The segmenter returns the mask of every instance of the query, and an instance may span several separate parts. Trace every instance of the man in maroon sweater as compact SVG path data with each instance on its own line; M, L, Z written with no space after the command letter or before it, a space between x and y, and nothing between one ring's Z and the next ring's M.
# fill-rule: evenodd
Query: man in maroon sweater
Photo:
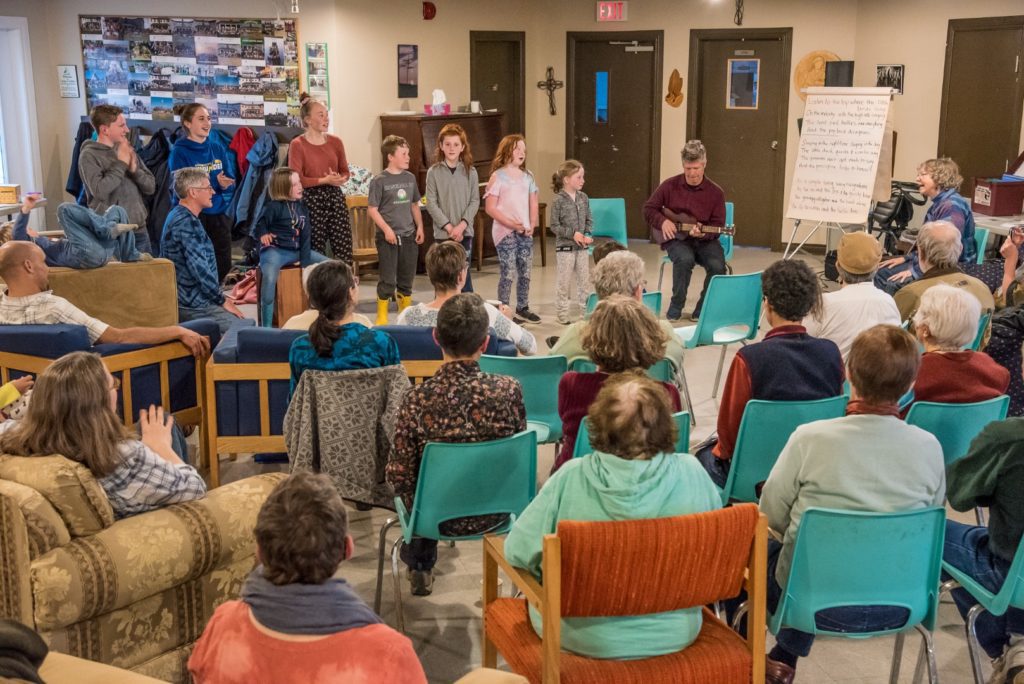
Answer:
M695 321L699 316L710 280L713 276L726 273L724 253L717 234L704 234L696 227L683 234L677 233L674 223L666 219L661 210L667 209L677 214L686 213L693 217L697 224L723 226L725 221L725 202L723 190L716 184L705 177L706 149L699 139L686 142L682 150L683 173L668 179L661 184L644 205L644 217L650 228L661 230L667 240L662 246L673 263L672 296L666 316L669 321L681 319L694 264L702 265L706 272L703 290L690 319Z

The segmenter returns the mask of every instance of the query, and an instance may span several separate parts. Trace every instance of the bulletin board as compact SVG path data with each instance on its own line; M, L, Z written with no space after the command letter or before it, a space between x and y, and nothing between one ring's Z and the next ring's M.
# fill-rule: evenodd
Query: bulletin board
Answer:
M173 108L175 104L197 102L207 107L215 123L254 126L299 126L299 62L296 20L140 17L79 16L87 108L106 103L121 107L129 119L174 121Z

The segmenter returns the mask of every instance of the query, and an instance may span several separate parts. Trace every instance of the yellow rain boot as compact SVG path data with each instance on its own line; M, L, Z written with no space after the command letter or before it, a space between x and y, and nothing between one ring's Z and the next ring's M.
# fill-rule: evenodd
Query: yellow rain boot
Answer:
M397 295L399 313L412 305L412 300L411 295L401 295Z
M388 321L388 311L390 300L388 299L377 299L377 312L376 325L387 325Z

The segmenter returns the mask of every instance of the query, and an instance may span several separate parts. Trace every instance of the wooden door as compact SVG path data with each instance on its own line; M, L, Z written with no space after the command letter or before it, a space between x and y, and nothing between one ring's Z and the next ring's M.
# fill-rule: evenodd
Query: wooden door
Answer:
M623 197L626 204L628 235L633 238L648 238L649 232L642 215L642 206L659 182L661 127L662 31L638 31L634 32L570 32L567 37L566 156L580 161L586 169L585 193L594 198Z
M969 199L973 194L974 178L978 176L1000 176L1019 153L1024 85L1020 72L1024 68L1024 16L951 20L948 28L943 89L937 155L948 156L958 163L965 181L960 190Z
M691 30L687 139L698 138L704 142L708 153L707 176L723 188L727 200L734 203L737 244L781 248L781 243L792 28L760 29Z
M507 132L525 134L524 88L525 54L525 32L514 32L470 31L470 94L471 100L479 101L484 111L493 109L506 113Z

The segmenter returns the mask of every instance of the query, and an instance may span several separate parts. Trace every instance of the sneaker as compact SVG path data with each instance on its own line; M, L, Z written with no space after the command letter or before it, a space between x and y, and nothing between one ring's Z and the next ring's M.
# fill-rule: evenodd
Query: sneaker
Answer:
M545 342L549 349L553 348L558 341L560 336L550 336L545 339Z
M560 317L556 319L558 324L561 325L566 326L570 325L574 322L568 318L564 318Z
M688 319L691 321L695 322L699 320L699 312L692 312L694 313L689 314Z
M516 315L524 319L529 322L535 323L539 323L541 319L538 315L527 308L516 309Z
M668 312L666 315L666 320L673 322L679 322L683 320L682 313Z
M412 595L417 596L431 596L433 580L432 571L428 570L409 570L409 577Z

